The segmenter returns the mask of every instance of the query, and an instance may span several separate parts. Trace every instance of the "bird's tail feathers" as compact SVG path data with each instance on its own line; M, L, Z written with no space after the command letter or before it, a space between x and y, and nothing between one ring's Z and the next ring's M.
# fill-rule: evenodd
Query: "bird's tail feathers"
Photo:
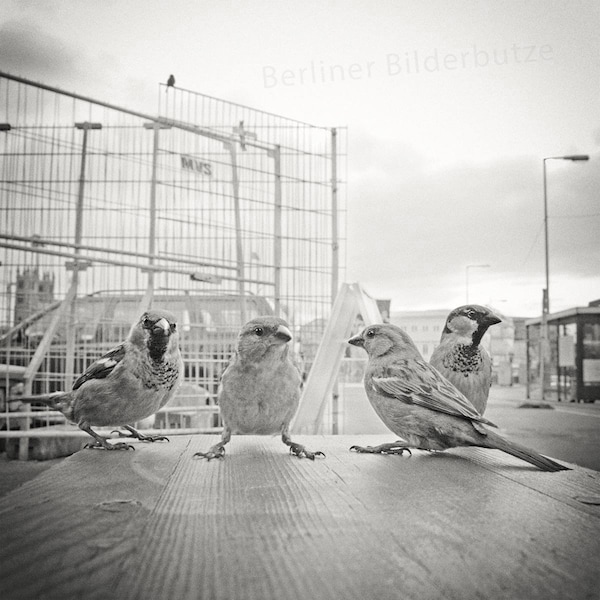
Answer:
M65 399L69 396L69 392L55 392L50 394L33 395L29 396L21 396L14 398L24 403L42 403L48 405L51 409L59 410Z
M487 432L485 447L498 449L529 463L544 471L555 472L565 470L570 470L569 468L560 464L555 461L540 454L533 450L521 445L514 443L491 431Z
M471 424L474 428L477 431L483 435L489 435L489 431L484 425L484 424L491 427L497 428L498 426L490 421L481 417L481 421L471 420Z

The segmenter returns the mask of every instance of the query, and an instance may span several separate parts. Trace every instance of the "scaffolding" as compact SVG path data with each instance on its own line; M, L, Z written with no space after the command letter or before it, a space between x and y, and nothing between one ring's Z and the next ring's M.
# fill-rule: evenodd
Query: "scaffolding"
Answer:
M319 127L187 90L159 85L157 115L149 115L0 72L0 367L3 421L8 423L12 387L30 394L66 389L89 363L123 339L132 323L151 305L168 307L179 319L185 365L186 405L213 406L219 377L229 357L240 325L257 314L277 314L287 319L295 333L295 349L308 371L342 277L345 241L346 129ZM205 430L218 424L208 418Z

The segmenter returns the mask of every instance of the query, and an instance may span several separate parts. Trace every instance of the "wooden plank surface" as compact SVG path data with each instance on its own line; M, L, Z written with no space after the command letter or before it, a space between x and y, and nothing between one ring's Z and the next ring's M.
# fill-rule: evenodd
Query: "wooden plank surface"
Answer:
M497 451L465 449L433 454L416 451L412 457L359 455L349 452L350 445L394 441L380 436L298 436L311 450L323 450L328 458L311 461L290 456L278 438L234 435L225 460L201 461L191 455L217 441L217 436L174 436L170 443L136 444L136 452L81 451L5 496L0 502L0 597L4 599L67 600L73 598L278 600L394 598L409 599L595 599L599 597L600 507L600 473L579 468L562 473L544 473Z

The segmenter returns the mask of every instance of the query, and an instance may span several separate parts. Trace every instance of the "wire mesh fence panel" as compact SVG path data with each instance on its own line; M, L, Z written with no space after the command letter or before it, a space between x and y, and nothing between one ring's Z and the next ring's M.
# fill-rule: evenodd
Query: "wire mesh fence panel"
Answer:
M11 428L12 396L65 389L93 361L123 339L144 310L152 305L169 308L179 320L186 381L175 402L179 416L161 417L161 427L212 427L218 424L211 412L220 376L232 352L240 325L258 314L279 314L288 320L295 335L295 350L308 369L338 286L344 258L346 130L322 128L186 90L159 87L158 115L147 115L0 72L0 342L1 427ZM202 417L192 415L194 405Z
M283 303L287 315L301 326L326 315L338 287L338 265L343 263L337 255L343 246L344 203L341 194L335 194L345 171L346 141L345 131L323 128L190 91L160 86L158 113L166 119L183 120L212 130L224 136L231 136L235 144L217 155L201 149L195 157L195 178L202 177L198 172L209 172L218 180L223 165L230 167L229 156L236 164L237 191L229 184L232 174L225 172L224 200L233 206L238 194L239 206L239 229L247 278L257 281L248 285L248 289L255 293L272 297L274 303ZM269 290L259 281L272 281L276 289ZM336 197L341 199L335 207Z

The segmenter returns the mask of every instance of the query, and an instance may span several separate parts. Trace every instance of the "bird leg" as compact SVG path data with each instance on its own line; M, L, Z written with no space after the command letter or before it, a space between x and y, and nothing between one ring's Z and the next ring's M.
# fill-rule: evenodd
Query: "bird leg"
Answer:
M231 437L231 430L226 426L225 426L222 433L221 441L214 445L210 447L207 452L196 452L192 457L198 457L205 458L210 461L213 458L223 458L225 454L225 450L224 446L230 441Z
M114 444L108 443L107 439L101 436L91 429L90 425L84 422L78 425L81 429L93 437L97 441L94 443L86 444L84 448L103 448L107 450L126 450L130 449L135 450L133 446L124 442L119 442Z
M122 426L129 431L130 435L122 432L118 430L112 430L117 433L118 433L119 437L124 437L135 438L144 441L153 442L163 440L169 441L169 439L165 436L157 434L155 435L147 435L141 433L131 426L127 425Z
M321 451L313 452L307 449L302 445L292 441L288 430L285 428L282 432L282 439L283 443L287 445L290 449L290 453L294 454L300 458L305 457L314 460L316 456L321 456L325 457L325 454Z
M355 445L349 449L360 453L394 454L402 455L405 450L412 456L412 453L410 449L404 445L402 441L399 440L393 443L386 443L375 446L368 446L364 447Z

